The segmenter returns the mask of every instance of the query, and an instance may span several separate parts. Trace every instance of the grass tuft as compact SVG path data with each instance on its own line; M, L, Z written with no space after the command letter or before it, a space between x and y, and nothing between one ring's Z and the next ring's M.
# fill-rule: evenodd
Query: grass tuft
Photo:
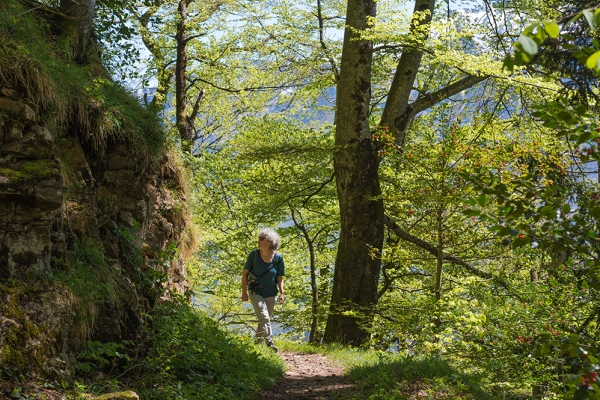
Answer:
M76 311L75 332L75 337L78 343L82 343L89 338L93 331L100 306L108 302L118 308L122 307L123 300L132 301L136 295L127 283L123 281L115 270L105 261L102 245L89 238L83 238L76 241L74 249L68 256L62 271L58 272L52 276L54 280L63 284L68 287L73 295L74 307Z

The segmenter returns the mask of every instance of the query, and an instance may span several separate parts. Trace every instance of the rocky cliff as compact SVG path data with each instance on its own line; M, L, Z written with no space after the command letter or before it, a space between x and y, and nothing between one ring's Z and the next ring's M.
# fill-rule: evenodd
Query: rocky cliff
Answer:
M185 285L185 268L180 250L190 246L182 173L176 158L159 139L162 134L158 124L113 123L108 134L106 121L118 114L93 98L78 97L76 102L39 90L43 83L32 84L23 73L23 66L10 53L0 53L0 123L0 372L13 373L24 370L45 374L69 374L76 364L73 356L86 340L117 342L127 339L134 341L139 340L144 322L143 313L149 309L166 287L182 292ZM125 97L141 118L150 118L134 99ZM52 87L52 76L47 76L46 87ZM105 86L114 90L112 83L105 78ZM148 138L154 138L153 148L149 147ZM125 130L136 128L135 135Z

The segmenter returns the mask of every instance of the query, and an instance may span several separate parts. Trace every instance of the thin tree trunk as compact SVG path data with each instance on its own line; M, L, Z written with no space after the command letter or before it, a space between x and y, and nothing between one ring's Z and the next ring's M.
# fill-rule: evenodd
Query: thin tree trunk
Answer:
M94 9L95 11L96 0L61 0L60 5L60 12L68 17L63 20L62 35L68 38L71 43L73 51L73 59L86 64L89 58L88 53L91 41L93 31Z
M443 245L443 222L442 217L443 211L441 208L438 210L437 221L438 238L437 249L437 265L435 277L435 283L434 294L436 302L439 302L441 299L442 287L442 276L444 256ZM442 325L439 316L434 316L433 321L434 325L438 328Z
M435 298L437 302L441 299L442 285L443 253L443 225L442 214L443 212L441 208L438 212L437 220L438 238L438 243L437 266L436 271L435 294Z
M317 334L319 319L319 297L317 280L316 275L315 255L314 251L314 247L311 241L309 245L310 259L310 271L311 279L312 301L312 314L311 327L309 335L309 343L317 343Z
M193 134L192 128L187 117L186 109L187 75L186 76L187 68L187 34L186 29L188 0L180 0L178 9L179 15L179 20L177 26L176 38L177 46L177 55L175 71L175 80L176 120L176 124L182 143L182 149L186 152L190 153L192 146L191 142Z
M337 88L336 139L336 152L334 156L334 164L341 218L341 229L339 245L336 257L331 303L324 338L325 342L336 342L359 346L369 340L377 298L377 290L381 264L380 255L383 242L384 212L378 175L377 152L372 142L369 121L372 57L372 41L358 39L357 31L366 29L368 18L376 16L376 2L368 0L349 0L348 5L340 72L339 84Z
M311 239L306 227L297 221L294 210L292 210L292 218L296 226L302 233L309 249L310 263L310 279L312 295L311 318L311 325L308 342L313 343L317 342L317 334L319 318L319 300L318 285L316 273L316 260L314 244L314 239Z

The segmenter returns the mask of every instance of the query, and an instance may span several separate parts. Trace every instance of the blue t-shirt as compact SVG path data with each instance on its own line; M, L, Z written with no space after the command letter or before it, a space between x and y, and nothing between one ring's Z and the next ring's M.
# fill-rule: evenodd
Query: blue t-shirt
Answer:
M260 255L260 250L257 249L250 252L244 268L246 270L252 270L257 277L269 270L266 274L259 279L258 286L254 291L255 293L265 297L273 297L278 294L277 279L278 276L285 276L285 268L283 258L279 253L275 253L274 257L270 263L265 262ZM252 269L252 264L254 261L254 266Z

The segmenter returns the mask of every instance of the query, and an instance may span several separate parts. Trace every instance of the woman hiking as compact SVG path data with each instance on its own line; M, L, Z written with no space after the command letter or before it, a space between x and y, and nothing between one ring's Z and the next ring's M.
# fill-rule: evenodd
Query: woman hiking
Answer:
M283 278L285 274L285 268L282 255L276 252L280 244L280 238L277 232L271 228L264 228L258 232L258 249L251 251L247 259L242 276L242 301L251 301L258 319L258 324L255 336L257 343L263 343L276 352L277 348L273 342L271 322L277 296L279 292L279 300L283 303L285 296Z

